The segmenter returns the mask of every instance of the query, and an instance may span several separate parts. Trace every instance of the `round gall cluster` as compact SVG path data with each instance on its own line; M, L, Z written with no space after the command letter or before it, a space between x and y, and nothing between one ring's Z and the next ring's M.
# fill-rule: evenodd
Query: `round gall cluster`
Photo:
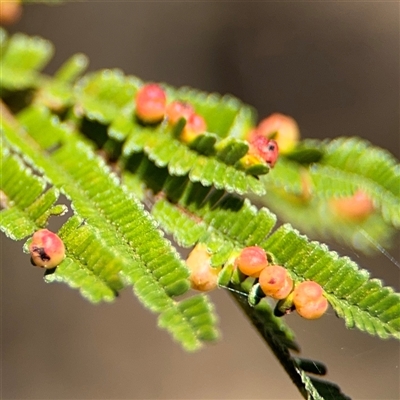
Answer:
M264 250L256 245L243 249L236 258L234 264L246 277L251 277L256 278L255 284L258 284L264 295L280 301L277 305L285 303L285 311L282 315L294 309L303 317L309 319L315 319L321 317L327 309L328 305L328 300L324 297L322 288L318 283L311 281L306 281L295 285L290 275L286 269L279 265L270 265Z
M61 263L65 256L65 248L62 240L54 233L46 229L41 229L33 234L32 240L30 244L29 249L31 257L31 261L33 265L44 268L49 269L54 268Z
M153 124L161 122L165 117L169 124L173 126L177 124L182 118L186 121L180 137L183 142L190 143L199 135L205 132L207 128L204 118L195 112L194 108L188 103L180 101L173 101L168 104L166 94L163 88L159 84L152 83L145 85L139 90L135 100L137 117L144 123Z
M259 284L264 294L276 299L282 299L288 296L293 287L293 282L288 272L284 267L277 265L269 265L266 253L263 249L257 246L253 246L243 249L235 261L235 265L244 275L255 278L258 278Z
M279 153L284 154L290 153L298 143L300 135L298 125L294 119L285 115L276 113L263 120L245 136L249 146L248 151L237 163L238 167L245 170L250 174L262 174L268 172L269 168L273 168L278 160ZM159 84L151 83L142 86L135 97L136 116L144 124L157 124L163 121L172 127L176 126L179 131L179 139L186 144L192 144L195 139L207 131L207 124L204 118L196 112L193 106L186 101L176 100L168 101L166 92Z

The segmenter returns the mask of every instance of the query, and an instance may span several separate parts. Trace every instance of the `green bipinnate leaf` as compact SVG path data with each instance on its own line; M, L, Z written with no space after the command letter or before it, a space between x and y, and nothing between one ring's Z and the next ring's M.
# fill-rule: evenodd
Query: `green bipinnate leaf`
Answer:
M257 212L250 204L230 196L221 197L222 193L203 194L193 186L189 185L177 204L173 204L164 199L158 201L153 209L153 214L168 233L172 234L179 243L184 246L194 245L198 241L207 244L213 256L213 266L221 265L226 262L234 250L257 244L273 255L276 262L291 270L299 280L312 280L318 282L325 290L328 298L340 317L344 317L347 327L356 327L369 333L384 338L391 336L399 338L400 334L400 297L390 288L384 288L379 280L370 279L368 271L359 269L349 258L340 257L325 246L308 240L288 225L283 226L267 238L275 222L274 218L264 209ZM382 302L380 307L376 307L375 301Z
M364 190L377 204L381 211L383 216L388 223L392 223L395 227L400 228L400 209L399 205L400 197L400 165L388 151L375 147L365 140L357 138L339 138L328 142L324 143L324 156L322 160L323 165L342 171L347 174L347 179L353 179L358 182L358 187Z
M400 339L400 295L394 292L392 288L382 286L382 282L376 279L371 279L367 270L359 269L357 265L347 257L339 257L334 251L329 251L327 247L316 242L311 242L288 225L284 225L271 235L261 246L267 251L272 252L278 262L290 270L301 280L313 280L322 286L330 303L340 317L344 318L347 328L356 328L382 338L394 337Z
M199 182L205 186L214 186L218 189L224 189L229 192L235 192L242 194L251 192L261 195L266 191L262 181L220 161L216 158L204 156L190 150L183 144L177 140L173 139L161 128L157 129L147 128L136 128L128 138L123 148L124 157L128 157L136 152L144 151L153 162L159 167L163 167L167 166L170 174L177 176L188 175L190 180L194 182Z
M393 156L386 151L373 146L366 141L358 138L340 138L330 141L305 140L301 146L318 151L323 155L318 162L302 165L292 160L281 158L276 165L273 172L263 179L269 189L269 194L263 198L264 203L273 209L294 225L313 237L331 237L366 253L389 246L395 228L399 228L400 208L400 166ZM340 216L332 206L331 200L351 196L361 191L372 200L375 208L370 215L362 219L352 219Z
M253 109L232 96L211 94L188 88L177 89L164 84L168 101L179 100L189 102L206 121L208 130L189 145L180 140L179 132L184 124L171 127L166 117L159 125L144 125L135 117L135 95L144 82L115 70L103 70L80 77L88 62L82 54L74 56L51 78L38 73L52 54L52 46L43 39L17 35L8 39L4 31L0 31L2 97L28 89L34 96L24 98L23 110L16 118L2 105L1 134L0 227L12 239L26 238L39 228L46 226L49 216L63 214L67 207L56 203L60 192L71 201L72 215L58 232L66 247L66 257L56 269L45 273L45 281L66 283L92 302L113 301L121 289L130 286L144 306L158 314L158 324L190 351L198 349L203 342L217 339L216 319L212 305L204 295L178 299L189 290L188 270L175 249L164 237L160 228L171 234L179 245L188 248L200 243L206 243L213 267L228 266L219 282L225 283L306 399L348 399L336 385L311 377L312 372L322 376L326 369L319 364L292 356L290 351L298 351L298 346L284 318L276 318L268 301L262 300L253 308L247 298L255 279L230 281L236 255L243 247L258 245L267 250L269 259L288 268L296 281L313 280L321 285L330 304L347 325L383 338L400 338L400 296L347 258L339 256L320 243L310 241L289 225L285 225L272 232L277 219L268 209L255 207L244 195L257 197L266 194L264 201L300 225L341 236L356 247L366 250L368 241L385 244L400 225L400 171L398 163L389 153L356 138L327 141L303 141L288 157L282 157L268 176L258 177L271 169L266 165L254 166L255 170L241 170L240 160L248 151L247 135L254 128L256 115ZM329 213L331 198L350 196L361 190L373 200L375 209L362 223L346 222Z
M50 182L72 201L72 208L77 218L70 219L60 234L65 241L67 250L67 257L54 274L45 276L47 280L62 281L80 289L82 294L90 300L96 302L103 300L110 301L123 286L132 284L136 294L146 307L155 312L161 313L177 307L173 298L188 291L188 272L176 252L161 235L154 220L143 210L143 206L121 186L118 178L112 174L108 168L79 137L43 108L29 108L19 115L20 126L2 125L13 151L23 152L28 164L33 165L46 176L46 180ZM198 332L199 327L187 320L182 320L186 331ZM186 339L189 343L194 333L179 335L184 345L193 349L199 346L186 344ZM208 329L213 330L214 317L210 316ZM173 329L179 330L178 326Z

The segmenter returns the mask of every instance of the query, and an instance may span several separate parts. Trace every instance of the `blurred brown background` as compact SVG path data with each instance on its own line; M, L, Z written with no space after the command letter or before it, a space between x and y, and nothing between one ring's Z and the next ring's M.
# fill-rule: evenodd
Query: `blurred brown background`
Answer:
M58 6L26 5L22 20L10 30L45 36L56 45L56 55L46 71L51 73L74 52L85 52L91 60L90 70L115 66L146 80L163 81L176 86L188 85L208 91L228 92L255 106L262 117L276 111L287 113L297 119L304 137L361 136L399 156L399 3L387 2L316 3L224 2L114 2L67 2ZM1 235L2 291L2 399L297 399L301 397L272 355L226 293L220 290L212 294L219 312L223 340L195 354L185 354L166 333L156 328L156 319L137 302L128 288L113 305L94 306L83 300L77 292L63 285L43 283L41 271L30 266L29 256L22 254L22 242L14 243ZM302 347L302 355L325 362L328 367L328 379L339 384L345 393L356 399L399 399L399 344L393 340L383 341L360 332L345 330L343 322L330 313L319 321L304 321L294 315L286 317ZM385 257L363 257L344 248L337 247L342 254L348 254L390 285L399 289L399 269ZM398 243L391 252L398 261L400 257Z

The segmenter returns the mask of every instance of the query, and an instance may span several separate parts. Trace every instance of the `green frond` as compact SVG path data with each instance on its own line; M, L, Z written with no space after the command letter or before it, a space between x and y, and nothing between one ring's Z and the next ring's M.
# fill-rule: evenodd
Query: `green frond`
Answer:
M158 200L152 209L152 214L159 222L165 231L173 235L174 239L183 247L190 247L199 241L206 243L212 253L212 265L219 266L226 262L235 248L239 249L260 243L265 239L275 225L276 217L265 208L259 210L248 201L232 196L225 196L223 191L212 191L208 193L200 193L204 189L201 185L189 183L179 202L175 204L165 199ZM166 190L168 196L174 194Z
M377 183L398 198L400 195L400 168L398 163L388 151L373 146L368 141L355 137L350 138L339 138L324 143L324 151L323 164L362 176L373 182Z
M263 203L265 203L285 221L290 221L291 225L300 230L305 234L314 239L330 239L334 238L337 242L353 248L366 254L370 254L379 251L379 246L386 248L390 247L396 231L384 221L382 217L379 213L375 213L363 220L354 220L343 218L337 215L326 200L315 196L308 200L306 200L281 192L277 190L271 189L268 194L263 199Z
M27 163L33 165L46 176L46 180L50 182L72 201L72 208L76 217L69 220L61 234L67 249L67 257L53 275L47 275L47 280L62 281L74 287L79 287L83 295L92 301L111 300L123 285L132 284L135 292L144 305L155 312L163 312L175 307L174 297L185 293L189 288L187 268L167 240L163 238L154 220L144 211L143 206L124 189L117 178L99 157L95 156L92 149L79 139L79 135L69 129L43 108L28 108L19 115L20 127L12 127L6 123L3 127L7 138L15 152L23 152ZM184 321L185 325L196 331L197 326Z
M137 127L128 138L123 147L123 154L126 157L138 152L144 151L153 162L159 167L163 167L167 166L171 175L179 176L188 175L191 181L200 183L205 186L214 186L218 189L223 189L229 192L235 192L241 194L252 192L259 195L265 194L265 189L264 184L260 180L218 160L217 158L203 156L194 151L190 150L187 146L174 139L164 131L163 127L157 129L153 128L141 128Z
M330 141L305 140L299 146L303 153L308 151L321 153L321 157L315 158L311 164L300 164L298 158L293 162L292 157L280 159L272 173L262 179L268 188L268 195L263 197L263 202L285 219L311 236L325 238L333 237L340 242L350 244L356 249L368 253L377 249L377 243L385 247L389 245L394 233L393 227L398 228L400 219L400 166L389 152L373 146L365 140L354 138L340 138ZM354 220L343 218L331 207L330 200L338 198L349 197L361 190L373 201L376 210L364 220Z
M30 37L19 33L14 35L3 45L4 47L0 61L1 76L0 87L11 90L20 90L37 86L40 81L38 71L42 69L47 63L53 54L53 45L48 41L38 37Z
M345 172L342 174L338 174L337 179L344 181L347 179L349 185L355 186L365 191L374 201L377 207L379 207L386 222L400 228L400 166L398 162L388 151L372 146L368 141L358 138L340 138L324 143L324 156L322 160L322 164L331 168L321 170L325 178L332 173L332 168ZM322 184L318 191L324 193Z
M221 197L222 193L215 192L202 200L198 195L200 189L188 184L185 194L176 205L165 199L158 200L153 208L152 213L166 231L174 236L175 240L184 247L192 246L199 241L206 244L213 255L212 260L213 266L222 265L231 255L233 250L257 244L272 254L277 261L295 273L299 280L315 280L325 289L328 298L338 315L344 318L348 327L355 327L382 338L390 336L398 337L400 329L399 323L400 307L399 297L389 288L383 288L380 281L370 279L367 271L358 269L355 263L346 258L339 258L336 253L330 252L326 246L311 242L287 225L279 229L267 239L266 238L275 224L275 217L265 209L258 210L246 200L244 202L231 196ZM384 305L378 309L372 304L363 301L371 292L370 284L379 294L374 299L388 302L391 312L387 310Z
M70 200L73 214L58 232L66 247L66 257L57 268L45 273L46 282L63 282L76 289L91 302L113 301L120 290L130 285L143 306L158 314L158 324L190 351L200 348L205 341L214 341L218 336L214 309L207 296L201 295L180 300L176 298L189 290L189 271L173 246L164 236L160 228L171 234L179 245L188 248L200 242L206 244L214 267L223 265L243 247L258 245L265 249L272 260L288 268L296 281L313 280L321 285L330 304L347 325L383 338L400 338L400 296L346 257L340 257L322 244L310 241L289 225L284 225L271 234L277 219L267 208L257 209L250 201L237 195L262 196L296 224L323 233L337 235L361 249L368 248L368 241L385 245L395 228L400 227L400 168L397 161L387 152L357 138L323 141L303 141L293 153L281 159L269 176L254 176L270 172L266 164L244 172L238 162L248 151L247 135L255 125L255 110L231 95L210 94L189 88L174 88L163 84L169 101L176 99L189 102L206 121L208 130L188 145L179 140L181 125L170 128L166 119L157 126L143 126L135 115L135 95L144 82L115 69L96 72L80 77L87 65L87 58L78 54L69 59L52 78L38 73L52 55L52 45L44 39L17 34L8 39L5 31L0 30L1 61L2 75L0 85L5 96L22 90L33 89L33 101L25 97L22 111L16 118L7 112L1 120L1 146L0 228L12 239L26 238L39 228L46 226L49 215L61 215L67 207L56 203L60 192ZM247 279L241 284L231 282L228 288L268 344L304 397L310 399L348 399L336 385L311 377L310 373L323 375L326 369L321 364L293 357L290 352L299 349L284 319L275 317L267 300L251 307L246 297L254 280ZM358 190L364 191L374 202L376 211L361 223L341 221L329 211L329 199L353 195ZM107 164L108 160L117 165L114 171ZM151 209L150 215L140 201ZM63 115L64 123L54 114Z
M313 280L322 286L330 303L339 316L345 319L346 325L350 328L354 327L382 338L393 337L400 338L400 296L390 288L382 286L382 282L376 279L370 279L369 272L358 268L357 264L346 257L339 257L336 252L331 251L324 245L314 242L309 242L306 237L301 235L288 225L284 225L272 234L261 246L267 251L271 252L276 257L277 261L293 272L299 280Z
M400 195L385 189L379 182L374 182L370 179L352 172L343 172L329 166L317 166L311 170L311 177L314 183L315 189L320 197L332 195L332 187L338 187L334 193L336 197L350 196L360 189L368 195L374 201L375 205L382 215L385 221L397 228L400 227L400 209L399 205L400 199ZM400 187L400 172L397 181Z

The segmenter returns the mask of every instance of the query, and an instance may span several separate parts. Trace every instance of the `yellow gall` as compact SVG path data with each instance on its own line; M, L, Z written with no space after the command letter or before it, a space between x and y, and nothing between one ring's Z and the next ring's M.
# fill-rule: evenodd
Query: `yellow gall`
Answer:
M189 255L186 261L187 266L190 271L190 275L189 279L191 284L192 289L205 292L213 290L217 287L218 283L218 275L221 269L212 267L211 262L211 255L208 253L206 245L202 244L197 244L193 249Z

